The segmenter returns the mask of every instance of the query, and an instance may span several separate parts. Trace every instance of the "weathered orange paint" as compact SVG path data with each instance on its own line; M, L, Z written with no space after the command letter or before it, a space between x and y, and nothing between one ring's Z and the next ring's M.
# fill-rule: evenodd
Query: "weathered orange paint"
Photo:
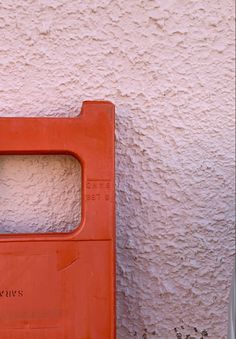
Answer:
M82 222L72 233L28 234L22 234L0 235L0 338L13 339L115 339L115 204L114 181L114 107L112 103L91 101L83 103L81 114L78 118L0 118L0 154L71 154L78 158L82 166Z

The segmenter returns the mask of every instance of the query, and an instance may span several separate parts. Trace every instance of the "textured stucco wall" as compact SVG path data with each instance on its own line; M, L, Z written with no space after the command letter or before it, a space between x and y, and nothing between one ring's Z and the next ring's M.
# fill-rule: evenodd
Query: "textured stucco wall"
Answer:
M234 249L233 163L234 159L233 41L234 35L234 0L92 0L39 0L5 0L0 2L0 116L75 116L79 114L81 102L86 99L106 99L115 102L117 110L117 267L118 338L152 338L167 339L176 338L175 327L184 335L191 334L200 339L194 328L208 330L208 337L213 339L226 338L227 304ZM0 161L0 227L2 231L33 230L52 229L54 221L61 230L73 226L78 218L79 190L74 188L79 183L79 165L67 158L5 158Z
M52 156L48 155L30 156L10 156L2 155L0 158L0 233L47 232L69 232L80 223L81 211L81 169L80 164L73 156L56 155Z

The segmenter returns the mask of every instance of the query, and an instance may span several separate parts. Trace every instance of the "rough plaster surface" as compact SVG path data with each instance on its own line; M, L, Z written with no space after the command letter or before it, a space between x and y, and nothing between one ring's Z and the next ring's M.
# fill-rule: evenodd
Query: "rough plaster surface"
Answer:
M130 0L93 0L63 0L18 1L0 0L0 116L77 116L83 99L107 99L116 103L117 113L117 313L118 339L151 338L167 339L176 338L175 326L184 336L188 334L200 339L200 333L195 331L207 330L209 339L226 338L227 316L227 304L234 249L234 199L233 195L234 179L234 100L233 96L234 82L234 17L233 0ZM30 225L29 231L52 226L45 217L45 208L51 207L51 216L60 228L71 227L77 217L78 191L67 191L67 181L70 188L78 184L78 166L65 159L44 159L1 159L0 171L1 181L0 225L3 232L6 225L13 232ZM21 183L24 195L18 191L16 183L19 178L27 179L28 188ZM52 177L57 176L57 189L54 195ZM51 191L54 199L49 199L43 188ZM61 196L66 197L66 207L62 209ZM27 212L26 204L33 210L33 214Z
M73 156L56 155L52 156L48 155L30 156L0 156L0 222L0 233L17 233L56 232L67 232L78 226L80 222L81 212L81 169L80 164Z

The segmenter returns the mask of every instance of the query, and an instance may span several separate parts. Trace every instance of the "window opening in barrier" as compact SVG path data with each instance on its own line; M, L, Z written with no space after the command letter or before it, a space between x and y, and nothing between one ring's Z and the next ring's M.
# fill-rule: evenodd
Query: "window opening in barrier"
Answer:
M0 234L29 233L61 233L70 232L77 228L81 221L81 166L79 161L74 157L70 155L0 155Z

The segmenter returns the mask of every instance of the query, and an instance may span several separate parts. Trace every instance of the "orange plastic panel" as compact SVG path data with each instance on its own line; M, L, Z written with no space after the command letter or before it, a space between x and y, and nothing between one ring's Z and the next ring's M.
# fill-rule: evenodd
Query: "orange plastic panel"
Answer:
M80 160L82 167L82 222L72 233L21 234L0 235L0 338L7 339L111 339L115 338L115 218L114 179L114 105L109 102L91 102L83 102L81 114L78 118L0 118L0 154L72 154Z

